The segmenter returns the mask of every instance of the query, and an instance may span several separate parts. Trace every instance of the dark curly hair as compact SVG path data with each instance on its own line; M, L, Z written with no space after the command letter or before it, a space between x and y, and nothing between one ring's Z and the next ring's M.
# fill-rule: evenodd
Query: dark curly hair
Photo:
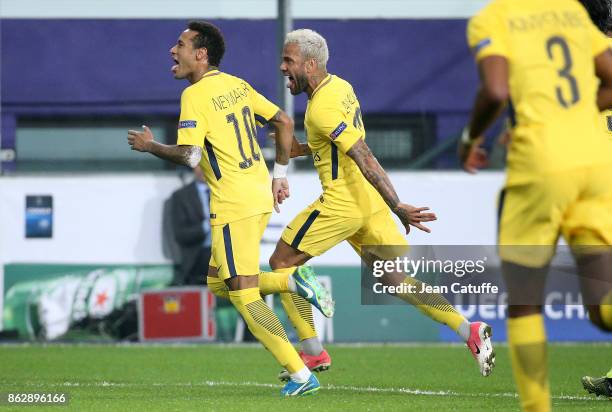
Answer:
M585 7L592 21L602 32L607 33L612 30L612 24L611 7L610 0L579 0L581 4Z
M188 29L199 33L193 38L193 47L197 49L200 48L206 48L210 65L219 67L225 51L225 44L223 36L220 30L213 24L203 21L192 21L188 23Z

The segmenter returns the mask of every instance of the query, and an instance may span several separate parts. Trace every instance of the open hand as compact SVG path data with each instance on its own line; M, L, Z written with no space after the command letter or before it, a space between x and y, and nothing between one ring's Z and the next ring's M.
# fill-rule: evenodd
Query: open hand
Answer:
M410 226L413 226L427 233L431 233L430 229L422 224L424 222L428 222L437 220L435 213L423 213L430 209L427 207L417 207L407 204L399 203L394 210L395 214L399 217L406 230L407 235L410 231Z
M148 152L149 145L154 139L153 135L151 131L147 126L143 125L143 131L129 130L127 139L130 146L132 150L136 150L142 152Z

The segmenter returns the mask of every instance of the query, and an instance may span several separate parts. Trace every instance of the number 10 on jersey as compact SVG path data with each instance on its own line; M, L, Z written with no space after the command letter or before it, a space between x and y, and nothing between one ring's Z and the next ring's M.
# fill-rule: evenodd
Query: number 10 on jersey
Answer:
M249 143L251 157L247 157L245 153L238 121L235 113L231 113L226 116L227 122L233 124L236 138L237 139L238 147L242 160L239 164L240 169L247 169L253 165L253 160L258 161L260 160L260 155L255 150L256 129L252 119L250 107L246 106L241 109L245 131L246 130Z

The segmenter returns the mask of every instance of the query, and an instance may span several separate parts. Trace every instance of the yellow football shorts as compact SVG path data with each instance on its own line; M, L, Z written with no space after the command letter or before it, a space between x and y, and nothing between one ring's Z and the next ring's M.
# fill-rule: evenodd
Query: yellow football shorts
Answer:
M260 271L260 242L270 217L271 213L265 213L221 225L213 225L211 229L212 233L211 254L210 266L217 267L219 279L224 280L237 276L245 276L258 275Z
M612 245L612 166L598 166L552 174L539 180L525 184L508 186L500 193L499 214L499 234L500 256L505 261L529 267L541 267L547 265L554 254L559 235L562 235L568 244L575 248L584 247L599 247ZM505 245L526 245L520 247Z
M335 215L325 208L320 208L320 202L316 201L298 214L287 226L282 234L282 239L293 248L312 256L318 256L346 239L360 256L362 246L386 246L379 252L375 253L379 258L390 259L402 255L407 248L407 242L404 236L400 231L389 210L385 208L369 216L363 217L348 217ZM400 246L400 248L389 248L389 246ZM372 248L368 248L369 252L374 253Z

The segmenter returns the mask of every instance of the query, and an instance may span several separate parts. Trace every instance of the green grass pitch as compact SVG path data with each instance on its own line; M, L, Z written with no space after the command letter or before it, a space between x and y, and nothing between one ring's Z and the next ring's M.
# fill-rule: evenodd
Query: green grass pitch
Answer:
M332 370L318 375L323 386L317 395L294 399L281 399L278 394L282 384L275 379L279 369L270 354L257 345L228 346L214 345L127 345L123 346L85 345L0 345L0 392L66 392L70 398L68 406L55 406L54 410L100 411L184 411L209 410L224 411L279 410L356 411L367 410L380 411L413 410L418 411L519 410L512 379L507 347L497 346L497 365L492 376L484 378L479 375L476 364L464 347L458 346L420 344L399 346L389 345L357 346L330 345L328 349L333 359ZM611 410L612 402L590 396L583 392L579 379L583 374L602 375L612 366L612 345L550 345L549 354L554 410ZM3 403L0 410L40 410L41 406L11 408Z

